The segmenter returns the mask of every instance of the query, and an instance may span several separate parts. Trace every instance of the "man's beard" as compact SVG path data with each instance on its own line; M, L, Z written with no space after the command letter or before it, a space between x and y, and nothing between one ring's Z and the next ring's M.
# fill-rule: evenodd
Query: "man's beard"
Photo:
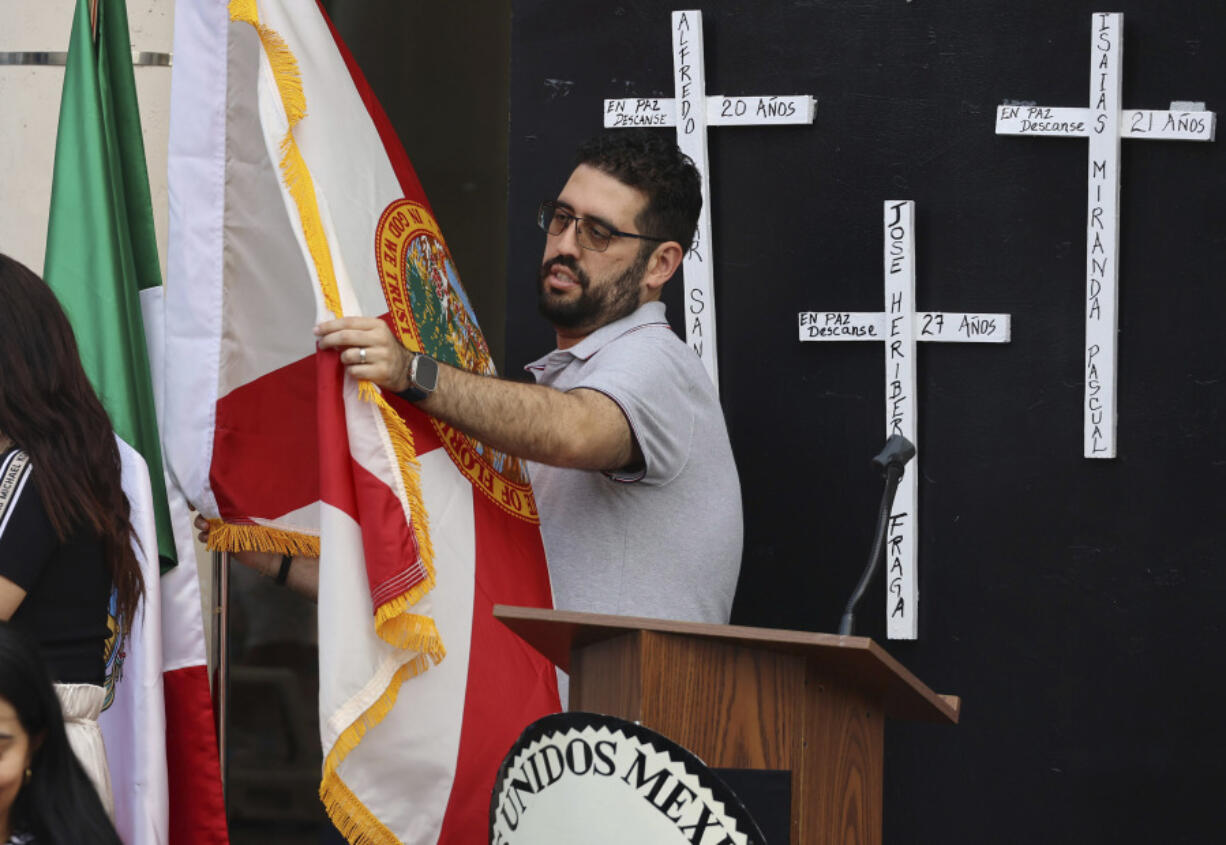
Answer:
M641 250L633 264L615 278L601 284L593 291L590 277L580 267L573 256L558 256L542 265L538 275L538 309L541 315L556 327L568 329L586 328L593 330L631 314L638 306L640 283L647 267L650 251ZM579 297L570 301L561 301L550 297L545 281L554 266L565 267L573 273L580 287Z

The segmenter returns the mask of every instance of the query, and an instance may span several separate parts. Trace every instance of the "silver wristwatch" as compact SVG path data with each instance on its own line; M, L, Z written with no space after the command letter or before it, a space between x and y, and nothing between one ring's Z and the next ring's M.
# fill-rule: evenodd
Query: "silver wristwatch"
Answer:
M415 352L409 368L409 387L397 394L408 401L413 402L418 402L428 397L436 389L438 377L438 364L432 357L420 352Z

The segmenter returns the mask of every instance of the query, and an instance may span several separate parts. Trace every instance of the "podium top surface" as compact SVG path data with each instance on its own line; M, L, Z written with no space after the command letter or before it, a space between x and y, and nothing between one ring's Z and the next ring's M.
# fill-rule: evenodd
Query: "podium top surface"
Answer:
M644 631L717 640L731 646L756 648L805 656L817 660L822 669L879 693L887 716L898 719L957 724L961 701L955 696L936 694L870 638L820 633L619 616L500 605L494 605L493 615L557 666L568 672L572 650L637 631Z

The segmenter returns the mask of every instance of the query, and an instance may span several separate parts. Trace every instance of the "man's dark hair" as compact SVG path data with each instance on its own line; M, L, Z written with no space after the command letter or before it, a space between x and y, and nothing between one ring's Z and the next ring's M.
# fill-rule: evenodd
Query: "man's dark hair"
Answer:
M677 241L687 252L692 246L702 201L700 176L692 160L680 151L674 140L649 129L625 129L605 132L592 138L581 145L576 153L576 166L585 164L606 173L626 185L646 193L648 202L643 212L637 216L635 223L641 234Z

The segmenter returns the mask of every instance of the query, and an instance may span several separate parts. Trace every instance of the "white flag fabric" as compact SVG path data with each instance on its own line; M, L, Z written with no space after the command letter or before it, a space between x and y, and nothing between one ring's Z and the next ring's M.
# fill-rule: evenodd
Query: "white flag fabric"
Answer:
M180 563L164 576L160 576L152 493L147 466L142 456L117 436L121 456L123 489L129 501L135 548L147 589L141 607L121 654L107 654L108 701L100 719L114 793L116 829L125 845L224 845L228 839L208 678L195 550L190 531L190 516L182 495L172 486L168 491Z
M208 658L195 545L189 506L166 464L166 491L178 564L154 582L146 573L146 585L157 584L157 600L149 606L151 614L160 602L160 618L157 625L160 689L165 703L160 722L150 718L151 728L160 727L164 734L163 773L167 786L161 793L168 798L164 837L152 841L177 845L224 845L229 841L214 712L207 663ZM140 300L159 429L164 432L167 367L166 357L164 287L142 290ZM129 845L139 840L123 839Z
M144 600L120 654L108 654L108 687L111 694L100 719L115 798L115 823L122 840L128 845L163 845L168 842L168 812L169 804L166 758L166 730L162 674L162 618L159 585L160 576L152 491L147 464L139 453L117 436L122 466L122 485L130 507L130 521L135 535L133 544L146 586Z
M167 293L167 360L187 363L168 386L165 432L167 462L186 495L213 523L209 543L225 550L260 549L319 556L320 732L324 758L320 795L331 818L352 843L464 843L485 841L492 784L502 756L526 724L559 707L553 667L490 617L493 602L550 607L551 596L533 497L521 464L424 415L407 402L349 378L336 353L315 350L312 324L339 315L382 316L405 344L467 369L493 373L489 352L425 195L386 118L351 58L316 4L273 0L181 0L176 9L176 60L170 147L171 263Z

